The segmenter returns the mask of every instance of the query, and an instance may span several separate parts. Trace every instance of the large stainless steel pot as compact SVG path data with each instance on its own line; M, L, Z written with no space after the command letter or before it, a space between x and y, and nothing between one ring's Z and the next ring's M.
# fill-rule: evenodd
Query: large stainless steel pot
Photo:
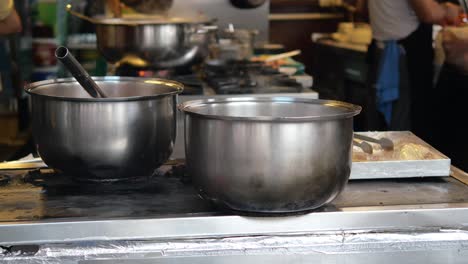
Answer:
M111 63L127 63L139 67L168 68L187 66L202 62L209 52L209 43L212 36L210 33L212 28L205 26L209 24L207 20L193 20L173 18L164 19L160 18L149 19L99 18L95 18L97 41L98 49L105 59Z
M344 187L350 174L353 131L353 117L360 112L361 107L342 102L284 97L272 98L243 98L213 99L190 101L178 106L186 114L185 121L186 161L195 185L203 195L217 203L234 210L254 212L277 213L286 213L313 209L332 201Z
M91 98L74 79L61 79L32 83L25 88L32 98L32 122L33 136L40 155L47 165L80 179L93 180L116 180L149 175L166 160L171 154L176 134L176 97L183 89L181 84L167 80L123 77L102 77L94 79L110 98Z

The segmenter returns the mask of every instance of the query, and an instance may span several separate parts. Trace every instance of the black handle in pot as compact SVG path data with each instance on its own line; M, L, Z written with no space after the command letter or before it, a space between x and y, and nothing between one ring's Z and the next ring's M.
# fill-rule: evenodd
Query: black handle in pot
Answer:
M105 94L81 65L69 51L66 47L61 46L56 49L55 55L58 60L61 61L68 70L75 78L86 91L89 95L95 98L103 97L102 98L108 97Z

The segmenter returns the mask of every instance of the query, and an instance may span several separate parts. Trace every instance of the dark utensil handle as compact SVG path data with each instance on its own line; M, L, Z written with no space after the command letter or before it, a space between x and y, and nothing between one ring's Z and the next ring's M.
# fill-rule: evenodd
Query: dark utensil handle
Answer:
M380 143L381 142L377 139L370 137L354 133L354 137L358 139L367 141L376 143Z
M69 51L66 47L61 46L56 49L55 55L60 62L62 63L87 92L91 96L95 98L99 98L100 97L105 98L106 96L104 93L87 72Z
M381 147L388 150L392 150L394 147L393 141L387 138L382 138L378 139L354 133L354 138L359 139L364 141L376 143L381 145Z
M358 147L362 149L365 153L372 154L373 154L373 150L372 146L368 143L363 141L361 142L359 142L354 139L353 140L353 145Z

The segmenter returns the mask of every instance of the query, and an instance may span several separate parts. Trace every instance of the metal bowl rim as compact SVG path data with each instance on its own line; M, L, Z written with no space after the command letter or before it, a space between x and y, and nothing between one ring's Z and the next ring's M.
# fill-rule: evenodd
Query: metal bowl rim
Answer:
M178 105L178 109L186 113L187 114L197 116L203 118L223 120L252 121L268 121L299 122L304 121L327 120L343 119L352 117L358 115L361 111L363 107L342 101L330 100L314 99L280 96L274 97L250 97L224 98L220 99L214 98L188 101ZM339 107L347 109L348 111L342 113L322 115L303 116L291 117L282 117L260 116L255 117L235 116L214 115L202 114L193 109L194 106L198 106L216 103L231 103L233 102L273 102L296 103L305 103L316 104L333 107Z
M107 98L82 98L68 97L47 95L35 93L34 90L35 89L42 86L61 83L77 83L76 78L63 78L41 81L31 83L25 86L24 89L28 94L45 98L66 101L91 102L117 102L130 101L147 100L173 95L179 94L183 92L183 84L175 81L165 79L155 78L130 77L110 76L106 76L104 77L92 77L92 79L96 81L111 82L115 81L122 82L145 82L150 81L161 82L164 84L172 84L167 86L174 89L173 91L165 93L158 94L146 96L117 97Z
M190 25L207 24L215 22L213 19L205 18L197 18L193 19L187 18L182 18L179 20L174 20L172 21L165 19L157 17L151 18L152 17L134 18L111 18L100 16L94 16L92 20L96 21L92 24L99 25L104 25L127 26L133 26L156 25Z

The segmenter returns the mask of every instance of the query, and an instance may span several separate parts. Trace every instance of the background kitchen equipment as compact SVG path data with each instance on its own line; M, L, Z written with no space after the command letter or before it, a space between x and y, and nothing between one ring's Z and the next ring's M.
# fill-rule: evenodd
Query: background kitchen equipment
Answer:
M275 213L284 213L314 209L333 200L344 187L350 174L353 131L353 117L360 112L361 107L341 102L293 98L289 97L259 98L241 98L213 99L191 101L180 104L179 109L185 112L186 162L196 188L200 190L201 194L216 203L234 210L252 212Z
M80 14L73 11L69 4L67 11L81 19L85 19L95 24L98 50L109 63L125 63L139 67L170 68L182 66L189 66L203 60L208 53L208 47L211 34L209 34L213 27L205 27L212 24L212 21L205 17L201 16L191 18L177 17L170 17L154 15L138 15L119 18L113 18L97 17L87 18Z
M173 0L121 0L119 1L126 5L133 8L136 11L140 13L154 14L157 13L165 13L171 8L173 4Z
M246 60L251 58L254 54L255 37L259 34L257 30L240 29L236 28L235 29L233 24L229 24L229 27L225 29L218 32L217 41L210 45L210 56L212 59L225 60Z
M260 43L264 43L268 41L269 35L269 25L270 3L268 0L254 8L241 8L237 7L227 0L218 1L208 0L174 0L172 6L168 11L168 16L186 16L190 17L200 13L212 18L216 18L216 24L220 29L228 28L229 24L233 24L237 28L249 30L258 30L258 34L256 37L256 41Z
M110 98L91 98L74 79L61 79L32 83L25 88L32 98L32 122L33 136L40 156L48 166L71 175L80 180L117 180L135 177L148 176L171 155L176 133L175 107L177 94L182 92L182 85L176 82L158 79L119 77L103 77L94 79Z

